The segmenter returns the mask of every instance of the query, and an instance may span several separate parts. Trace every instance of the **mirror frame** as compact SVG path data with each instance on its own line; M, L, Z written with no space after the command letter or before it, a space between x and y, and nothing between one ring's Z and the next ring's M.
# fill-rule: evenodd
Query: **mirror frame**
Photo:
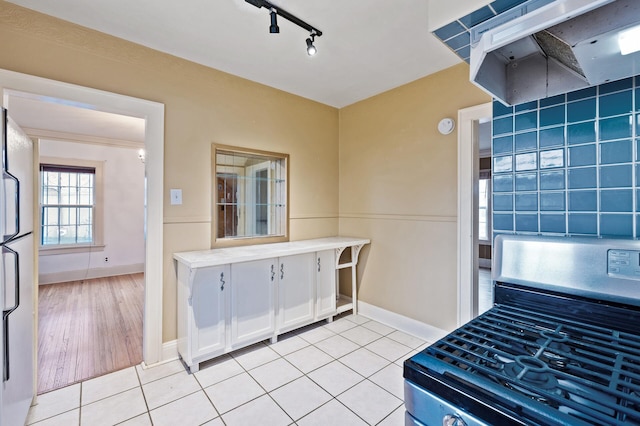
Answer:
M211 179L211 248L218 248L271 243L284 242L289 242L290 196L290 163L289 154L280 153L226 145L213 143L211 151L212 172ZM241 237L219 238L217 234L218 229L217 200L219 199L218 195L217 180L217 157L218 151L222 151L255 156L261 156L274 158L278 158L284 161L285 173L285 185L286 199L284 227L284 234L280 235L251 236Z

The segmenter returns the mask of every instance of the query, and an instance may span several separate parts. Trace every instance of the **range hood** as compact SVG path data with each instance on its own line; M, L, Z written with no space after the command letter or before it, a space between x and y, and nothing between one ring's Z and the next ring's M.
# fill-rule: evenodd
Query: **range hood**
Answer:
M529 0L521 5L480 24L471 30L470 80L506 105L513 105L547 97L640 74L640 52L621 55L618 39L620 32L640 25L640 0Z

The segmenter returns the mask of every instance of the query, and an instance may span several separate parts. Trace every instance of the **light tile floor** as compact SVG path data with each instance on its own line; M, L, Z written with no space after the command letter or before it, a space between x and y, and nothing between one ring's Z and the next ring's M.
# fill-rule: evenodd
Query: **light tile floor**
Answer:
M242 425L263 425L267 426L290 425L364 425L399 426L404 424L402 362L429 344L424 341L362 316L348 315L341 316L331 323L322 322L282 336L276 344L263 342L201 364L199 372L189 375L180 361L173 361L151 368L133 367L80 383L39 396L37 405L30 408L27 424L40 426L98 425Z

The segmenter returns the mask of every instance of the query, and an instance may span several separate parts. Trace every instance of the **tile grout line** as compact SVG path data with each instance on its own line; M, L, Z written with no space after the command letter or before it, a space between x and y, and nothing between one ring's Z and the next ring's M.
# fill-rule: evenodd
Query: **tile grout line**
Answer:
M371 320L360 324L354 322L355 326L344 331L352 330L361 327L364 329L380 335L380 337L363 345L348 338L349 337L342 336L342 333L333 333L337 336L340 336L357 345L359 347L347 353L338 358L333 357L332 355L327 353L320 348L316 346L316 344L334 337L332 336L318 341L314 343L309 343L306 339L305 341L310 344L304 348L301 348L286 355L287 356L291 354L302 350L312 346L333 358L333 361L318 367L306 373L305 373L298 369L304 376L310 380L320 388L329 394L334 399L359 418L360 418L364 421L358 414L353 411L339 400L338 397L358 385L366 381L386 392L394 398L399 400L402 405L403 401L386 389L369 379L374 375L388 367L395 364L396 360L391 361L365 347L375 342L380 340L393 332L393 330L385 335L363 326L362 325L372 321ZM326 389L312 379L308 374L325 366L334 361L338 362L364 379L362 380L344 390L339 394L334 396ZM364 349L376 356L384 360L387 364L366 377L351 368L340 361L340 359L361 349ZM389 339L407 348L408 350L407 354L414 350L414 349L392 339ZM303 418L325 405L332 400L329 401L316 408L302 417ZM386 416L382 420L392 414L397 408L395 408ZM283 385L273 390L278 389L296 380L296 379ZM319 327L326 327L326 324ZM402 358L404 355L398 358L398 359ZM281 355L281 358L286 357Z
M291 337L297 337L304 342L304 346L292 351L281 354L272 347L266 340L257 344L255 349L262 350L268 349L276 355L274 359L258 364L249 370L238 359L240 355L248 354L253 351L248 351L236 356L230 352L226 361L232 361L240 367L241 372L205 387L196 374L187 372L188 375L193 375L198 389L185 395L154 408L159 408L200 392L204 392L206 398L213 408L216 416L208 421L219 419L224 425L223 413L220 412L207 392L206 389L245 373L259 386L263 393L259 396L251 399L225 412L224 414L231 412L265 395L291 420L293 424L335 400L351 413L368 424L364 419L349 407L337 398L366 381L400 402L399 406L393 409L382 418L376 425L395 413L402 404L402 400L384 386L373 381L372 377L390 366L398 366L397 361L408 356L428 342L423 342L414 347L388 337L398 330L380 323L383 327L389 327L390 331L384 328L382 333L373 328L365 327L364 324L378 322L368 319L362 322L356 322L345 316L344 321L350 321L353 326L338 333L327 326L333 323L319 324L311 327L305 331L294 332ZM330 399L316 407L296 420L276 400L272 395L273 392L303 378L308 380L328 395ZM356 383L334 395L308 375L334 362L346 368L360 378ZM300 376L286 382L269 391L252 375L251 371L276 361L283 361L298 372ZM370 354L384 361L383 365L365 376L344 363L341 359L356 352L363 348ZM310 347L328 357L329 361L317 366L306 372L286 358ZM399 345L408 351L393 361L369 348L367 346L383 340L384 338L395 345ZM355 349L351 349L337 358L317 345L336 336L341 337L355 346ZM359 328L379 336L363 345L341 334L351 330L356 330ZM149 421L153 424L151 417L149 404L142 381L141 373L136 366L131 366L135 371L137 382L137 386L142 394L145 405L146 411L123 421L125 422L146 414ZM324 329L331 334L317 341L313 337L313 342L306 339L301 335L307 332ZM82 426L83 382L79 382L80 392L78 422ZM145 383L149 384L182 373L183 369L173 372ZM91 404L136 388L134 387L94 401ZM182 361L178 360L180 364L184 368ZM393 354L393 348L389 352ZM50 418L64 413L60 413Z
M146 413L148 417L151 424L152 425L153 425L153 421L151 417L150 411L146 396L143 388L142 383L138 370L134 365L134 369L138 383L138 384L140 391L142 394L146 409ZM134 416L133 418L134 418L138 416Z
M79 398L78 417L78 422L79 426L82 426L82 396L83 384L81 381L80 383Z
M329 354L326 354L334 360L330 362L337 361L364 379L346 389L338 395L334 396L326 389L325 389L319 384L315 382L312 378L308 377L308 374L301 370L295 365L285 358L287 356L297 352L301 351L310 347L314 347L324 353L326 353L314 345L318 343L341 334L333 332L335 336L331 336L320 340L314 343L312 343L297 334L293 334L299 337L304 340L307 344L306 346L290 353L283 355L280 354L263 341L264 348L260 349L269 348L279 356L276 359L266 362L255 367L250 370L248 370L241 364L236 360L241 367L262 389L265 393L225 412L224 415L243 406L265 395L269 396L270 399L295 423L298 420L293 419L285 409L271 396L271 392L281 388L301 378L301 377L305 377L324 391L328 394L334 399L341 403L336 397L340 395L359 384L368 379L368 378L363 376L359 373L351 369L347 366L340 362L338 358L335 358ZM279 386L271 391L267 391L262 384L257 381L250 371L258 368L273 362L278 361L276 360L281 359L299 371L303 375ZM358 346L358 348L344 355L345 356L356 351L360 349L365 349L377 356L380 356L365 348L360 344L351 340L346 337L343 337ZM394 363L391 360L387 365L371 374L373 375L392 364ZM327 363L308 372L310 373L317 370L327 364ZM311 329L313 330L322 328L326 325L321 325ZM360 326L360 324L356 324L356 326L349 329L349 330L354 329ZM304 417L314 411L320 407L315 407L317 408L308 413L303 416ZM352 413L357 416L357 414L345 406ZM379 340L379 338L369 343L369 344L375 341ZM373 384L379 387L376 383L370 382ZM396 396L387 391L390 394L394 397ZM221 421L223 414L220 414ZM215 409L215 404L211 401L214 406ZM231 357L235 360L232 354ZM218 412L217 407L215 412ZM387 361L385 358L381 357ZM229 378L224 380L231 379ZM385 336L381 336L381 338ZM321 405L325 405L326 403Z
M217 416L212 419L208 420L207 422L214 420L216 419L214 418L220 418L224 425L224 421L222 419L222 415L209 396L202 384L198 378L195 373L192 373L196 381L200 387L200 391L202 391L207 399L210 403L214 410L217 415ZM237 375L236 376L232 376L232 377L236 377Z

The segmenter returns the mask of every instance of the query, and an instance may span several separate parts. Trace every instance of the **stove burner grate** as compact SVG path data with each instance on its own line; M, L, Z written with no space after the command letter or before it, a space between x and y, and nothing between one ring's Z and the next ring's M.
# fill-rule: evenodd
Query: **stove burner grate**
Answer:
M474 392L485 393L493 399L502 394L505 401L514 399L513 393L549 418L559 418L557 425L565 421L588 425L640 425L640 335L633 334L586 324L547 314L539 313L510 306L497 306L424 350L431 359L433 370L442 373L451 381L459 377L468 389L471 382Z
M558 381L544 362L534 357L524 356L516 356L514 362L508 363L504 366L504 371L509 377L532 385L544 389L555 389L558 385Z

